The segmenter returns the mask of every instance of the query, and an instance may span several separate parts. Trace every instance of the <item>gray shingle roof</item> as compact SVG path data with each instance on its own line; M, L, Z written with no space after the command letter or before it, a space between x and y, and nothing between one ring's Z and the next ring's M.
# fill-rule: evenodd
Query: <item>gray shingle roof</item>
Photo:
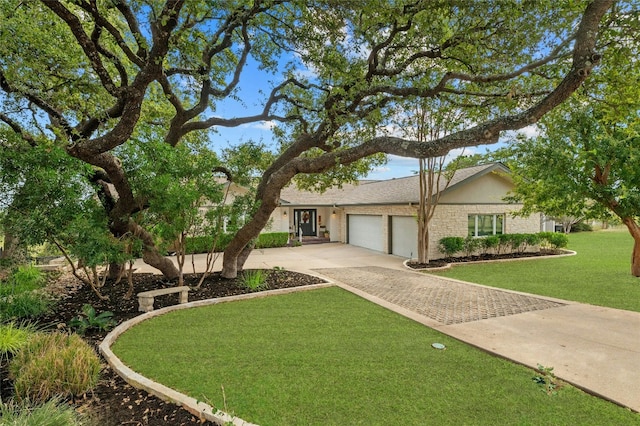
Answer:
M412 176L381 181L366 181L356 185L346 184L341 188L331 188L322 194L299 190L292 185L282 190L281 195L281 204L286 205L330 205L328 206L375 204L394 204L419 203L419 175ZM491 163L457 170L452 178L447 191L453 190L456 186L464 184L492 171L497 170L508 172L507 168L499 163ZM442 179L440 186L444 188L447 180Z

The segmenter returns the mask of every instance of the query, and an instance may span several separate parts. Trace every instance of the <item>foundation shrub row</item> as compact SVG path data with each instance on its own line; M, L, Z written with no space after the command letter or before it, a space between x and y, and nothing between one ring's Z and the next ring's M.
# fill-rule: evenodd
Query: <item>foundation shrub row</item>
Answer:
M549 250L554 251L566 247L568 243L568 238L564 233L542 232L541 233L523 234L506 234L494 235L483 237L445 237L439 240L438 250L446 257L463 257L510 254L514 253L535 252L543 250Z

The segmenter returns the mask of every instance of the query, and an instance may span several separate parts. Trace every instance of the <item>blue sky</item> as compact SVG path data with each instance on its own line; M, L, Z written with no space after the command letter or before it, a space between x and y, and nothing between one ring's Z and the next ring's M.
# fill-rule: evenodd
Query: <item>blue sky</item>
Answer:
M218 104L215 115L227 118L247 116L258 114L262 111L264 99L270 90L269 79L273 80L277 85L279 76L270 76L257 69L255 62L249 61L240 81L236 100L227 99ZM217 151L226 147L249 141L263 142L270 145L272 138L271 128L278 123L270 122L256 122L232 128L216 127L210 136L211 147ZM373 170L366 178L369 179L382 180L413 175L418 169L418 159L390 156L388 163ZM502 146L509 137L508 133L501 138L501 142L490 146L469 147L464 150L455 150L450 153L448 160L452 159L462 154L469 155L486 152ZM519 131L529 136L533 136L537 133L534 125Z

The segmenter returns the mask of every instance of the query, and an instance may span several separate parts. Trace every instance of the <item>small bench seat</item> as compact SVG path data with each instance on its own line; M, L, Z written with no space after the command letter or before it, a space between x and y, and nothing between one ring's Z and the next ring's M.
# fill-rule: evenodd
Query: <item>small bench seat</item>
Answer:
M188 303L188 291L191 289L187 286L179 286L177 287L172 287L141 292L138 293L139 311L142 312L149 312L154 310L153 304L155 296L158 296L175 293L179 293L179 304Z

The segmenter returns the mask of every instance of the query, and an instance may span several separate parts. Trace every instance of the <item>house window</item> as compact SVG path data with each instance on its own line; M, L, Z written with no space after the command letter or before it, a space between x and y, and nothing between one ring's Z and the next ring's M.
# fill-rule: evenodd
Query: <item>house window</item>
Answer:
M478 237L482 236L503 234L504 230L504 214L494 214L490 215L468 215L468 235Z

